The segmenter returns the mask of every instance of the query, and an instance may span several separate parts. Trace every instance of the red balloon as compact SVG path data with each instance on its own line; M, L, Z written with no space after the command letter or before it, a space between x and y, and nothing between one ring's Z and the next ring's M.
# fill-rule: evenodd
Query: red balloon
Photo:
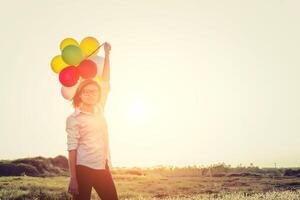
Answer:
M96 76L97 72L97 65L94 61L90 60L83 60L78 66L78 71L80 76L85 79L92 78Z
M67 66L69 67L65 67L59 74L59 80L61 83L63 85L67 87L71 87L75 85L77 82L79 78L79 75L78 68L74 66Z

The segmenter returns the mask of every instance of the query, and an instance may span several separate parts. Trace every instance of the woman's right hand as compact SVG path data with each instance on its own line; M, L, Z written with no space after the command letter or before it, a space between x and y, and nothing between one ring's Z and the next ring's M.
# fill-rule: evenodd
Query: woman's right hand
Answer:
M110 50L111 52L111 47L110 43L106 42L104 44L104 50L106 55L109 54Z
M78 195L79 194L78 190L78 186L77 179L75 178L70 178L69 186L68 191L68 192L74 196L74 195Z

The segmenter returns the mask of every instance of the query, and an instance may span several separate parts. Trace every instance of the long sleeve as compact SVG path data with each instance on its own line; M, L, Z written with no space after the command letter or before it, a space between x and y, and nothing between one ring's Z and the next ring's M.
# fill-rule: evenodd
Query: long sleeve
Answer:
M70 150L77 149L78 145L78 141L80 137L79 131L79 127L77 119L71 116L69 116L66 121L66 125L67 139L67 148L68 152Z

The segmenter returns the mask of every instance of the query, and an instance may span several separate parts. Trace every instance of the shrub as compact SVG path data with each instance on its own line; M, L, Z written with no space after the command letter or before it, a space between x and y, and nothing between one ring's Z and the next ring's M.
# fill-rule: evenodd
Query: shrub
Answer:
M54 157L56 158L50 159L50 160L53 165L60 168L67 169L69 168L68 159L64 156L59 155L59 156Z
M300 168L299 170L287 169L284 171L284 176L299 176L300 174Z
M0 163L0 176L15 176L17 173L17 168L15 164L9 163Z
M38 158L30 158L18 159L11 162L15 164L19 164L21 163L30 165L35 167L40 174L42 174L49 171L49 160L47 163L47 159L43 158L42 158L36 157Z
M17 164L16 167L16 172L18 176L24 174L30 176L39 176L39 173L37 169L33 166L28 164L20 163L21 164Z

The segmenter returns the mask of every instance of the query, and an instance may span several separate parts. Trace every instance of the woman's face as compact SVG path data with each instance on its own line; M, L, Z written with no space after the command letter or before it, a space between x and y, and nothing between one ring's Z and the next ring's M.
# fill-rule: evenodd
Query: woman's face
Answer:
M83 88L80 96L82 103L90 105L95 105L97 102L100 94L99 93L98 88L97 86L93 84L88 84L90 85L87 85Z

